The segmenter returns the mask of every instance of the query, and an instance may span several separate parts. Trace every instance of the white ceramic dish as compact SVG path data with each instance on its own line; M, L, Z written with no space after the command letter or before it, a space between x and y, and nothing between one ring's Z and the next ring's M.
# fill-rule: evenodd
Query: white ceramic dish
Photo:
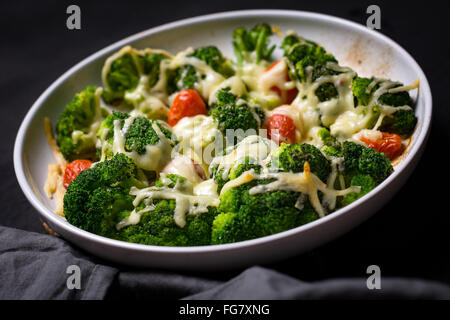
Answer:
M14 165L19 184L28 199L41 215L44 221L64 238L96 255L119 263L139 266L189 270L213 270L265 263L303 252L341 235L366 219L390 199L410 175L418 161L425 145L431 124L432 104L431 92L423 71L409 54L390 39L361 25L334 17L301 11L253 10L222 13L183 20L147 30L118 42L90 56L65 73L48 88L34 104L24 119L17 136L14 153ZM279 26L284 31L291 29L305 37L317 41L336 56L340 63L354 68L359 74L390 78L408 83L420 78L420 87L417 99L416 111L419 121L406 155L401 163L395 167L395 172L374 190L356 202L325 217L303 226L267 237L237 243L214 246L190 247L168 247L148 246L117 241L86 232L71 225L53 213L54 203L46 198L43 188L46 179L48 163L53 162L52 153L44 136L43 119L48 115L54 123L65 104L80 90L90 84L100 85L101 69L106 57L127 44L140 48L148 47L161 48L176 52L187 47L213 44L218 46L227 56L232 57L231 35L233 29L239 26L250 27L259 22L265 22Z

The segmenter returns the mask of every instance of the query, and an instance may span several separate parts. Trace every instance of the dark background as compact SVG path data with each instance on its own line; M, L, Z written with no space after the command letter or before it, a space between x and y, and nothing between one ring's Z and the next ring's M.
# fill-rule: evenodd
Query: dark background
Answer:
M38 214L27 201L17 183L13 168L13 146L19 125L31 105L48 86L72 66L103 47L130 35L167 22L209 13L242 9L291 9L320 12L344 18L364 25L367 19L366 8L371 4L379 4L382 16L381 32L400 44L415 58L426 74L432 89L434 108L432 132L422 160L410 179L393 200L370 219L344 236L310 252L267 266L303 280L317 280L335 277L365 277L367 265L379 264L383 276L416 277L439 280L450 283L449 192L450 172L448 168L448 158L443 150L448 149L450 138L448 98L450 86L448 75L450 63L448 56L448 28L446 24L450 17L440 4L427 1L415 6L412 1L403 2L365 1L277 1L266 3L259 1L146 1L127 0L116 3L109 1L3 1L0 5L0 98L0 138L0 225L44 233ZM70 31L66 28L66 8L71 4L80 5L82 14L82 30ZM226 280L241 270L231 272L202 274L206 278Z

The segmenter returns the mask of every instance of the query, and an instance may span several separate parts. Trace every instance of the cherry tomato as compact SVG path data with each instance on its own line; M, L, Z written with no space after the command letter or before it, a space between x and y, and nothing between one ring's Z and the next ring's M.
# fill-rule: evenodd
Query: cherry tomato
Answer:
M93 163L92 161L88 160L74 160L74 161L68 164L65 169L63 184L66 189L67 189L69 185L72 181L76 179L76 178L80 172L90 168Z
M362 137L361 139L367 146L385 154L387 158L391 160L395 158L401 154L403 149L401 137L399 135L382 132L382 136L380 139L372 140Z
M186 89L180 91L175 98L169 111L168 118L168 122L170 126L177 125L178 121L185 117L190 117L201 114L207 114L206 105L203 100L200 96L195 90L190 89Z
M296 127L294 121L289 117L285 115L281 114L273 114L268 120L267 125L268 137L274 141L279 143L283 142L287 143L291 143L295 142L296 131Z
M297 88L295 88L288 90L283 90L276 86L272 86L269 90L276 92L282 99L284 104L285 103L290 104L295 98L297 96L298 92ZM270 70L278 64L281 60L277 60L268 67L265 71L266 72ZM290 79L287 71L286 74L286 81L290 81Z

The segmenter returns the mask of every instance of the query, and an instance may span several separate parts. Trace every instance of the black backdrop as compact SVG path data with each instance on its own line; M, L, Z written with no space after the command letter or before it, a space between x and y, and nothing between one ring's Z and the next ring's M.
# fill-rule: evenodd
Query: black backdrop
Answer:
M450 85L448 77L450 62L448 55L448 15L438 2L421 2L420 6L410 1L401 2L363 1L278 1L267 3L260 1L141 1L129 0L116 3L109 1L44 1L27 2L16 0L1 2L0 35L1 46L0 55L0 225L44 233L38 214L26 200L16 181L12 163L13 144L20 123L33 102L54 80L76 63L103 47L134 33L165 23L184 18L215 12L243 9L268 8L305 10L330 14L364 24L367 18L366 9L369 4L379 4L382 15L382 33L390 37L410 52L426 73L432 89L434 106L433 125L430 139L421 162L402 190L374 216L357 228L338 239L312 251L268 266L282 272L304 280L316 280L334 277L364 277L368 265L380 265L383 276L418 277L450 282L449 235L450 219L448 183L450 179L448 159L443 150L448 149L450 139L448 98ZM82 30L70 32L66 27L66 7L71 4L79 4L82 12ZM236 270L225 273L202 275L212 279L226 280L240 271Z

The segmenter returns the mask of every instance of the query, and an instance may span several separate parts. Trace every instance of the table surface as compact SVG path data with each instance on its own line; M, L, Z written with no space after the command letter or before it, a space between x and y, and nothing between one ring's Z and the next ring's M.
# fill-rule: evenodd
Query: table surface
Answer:
M449 242L448 235L450 220L447 198L449 197L445 182L450 181L450 171L444 168L442 146L446 147L450 141L448 96L450 61L447 56L447 41L443 24L446 19L446 12L438 3L425 6L411 6L411 2L379 2L382 19L380 32L390 37L406 49L421 66L429 79L433 95L434 117L430 139L421 162L406 184L392 201L366 222L340 238L310 252L267 266L303 280L315 280L336 277L360 277L365 275L367 266L374 264L380 266L384 276L417 277L450 282ZM209 1L181 1L161 2L130 0L115 4L109 1L77 2L82 12L82 30L70 32L65 25L67 16L65 8L72 3L65 1L40 1L38 5L16 0L1 4L0 34L2 39L0 85L0 95L3 101L0 105L3 114L0 118L1 141L0 152L0 225L37 232L45 233L37 213L26 200L16 181L12 160L14 140L20 123L33 102L50 84L73 65L105 46L132 34L161 24L184 18L215 12L243 9L268 8L305 10L330 14L364 24L367 18L366 9L373 2L361 1L313 1L309 3L298 1L277 1L276 6L263 4L259 1L226 1L220 4ZM225 280L239 271L209 275L210 278ZM441 180L443 187L438 187Z

